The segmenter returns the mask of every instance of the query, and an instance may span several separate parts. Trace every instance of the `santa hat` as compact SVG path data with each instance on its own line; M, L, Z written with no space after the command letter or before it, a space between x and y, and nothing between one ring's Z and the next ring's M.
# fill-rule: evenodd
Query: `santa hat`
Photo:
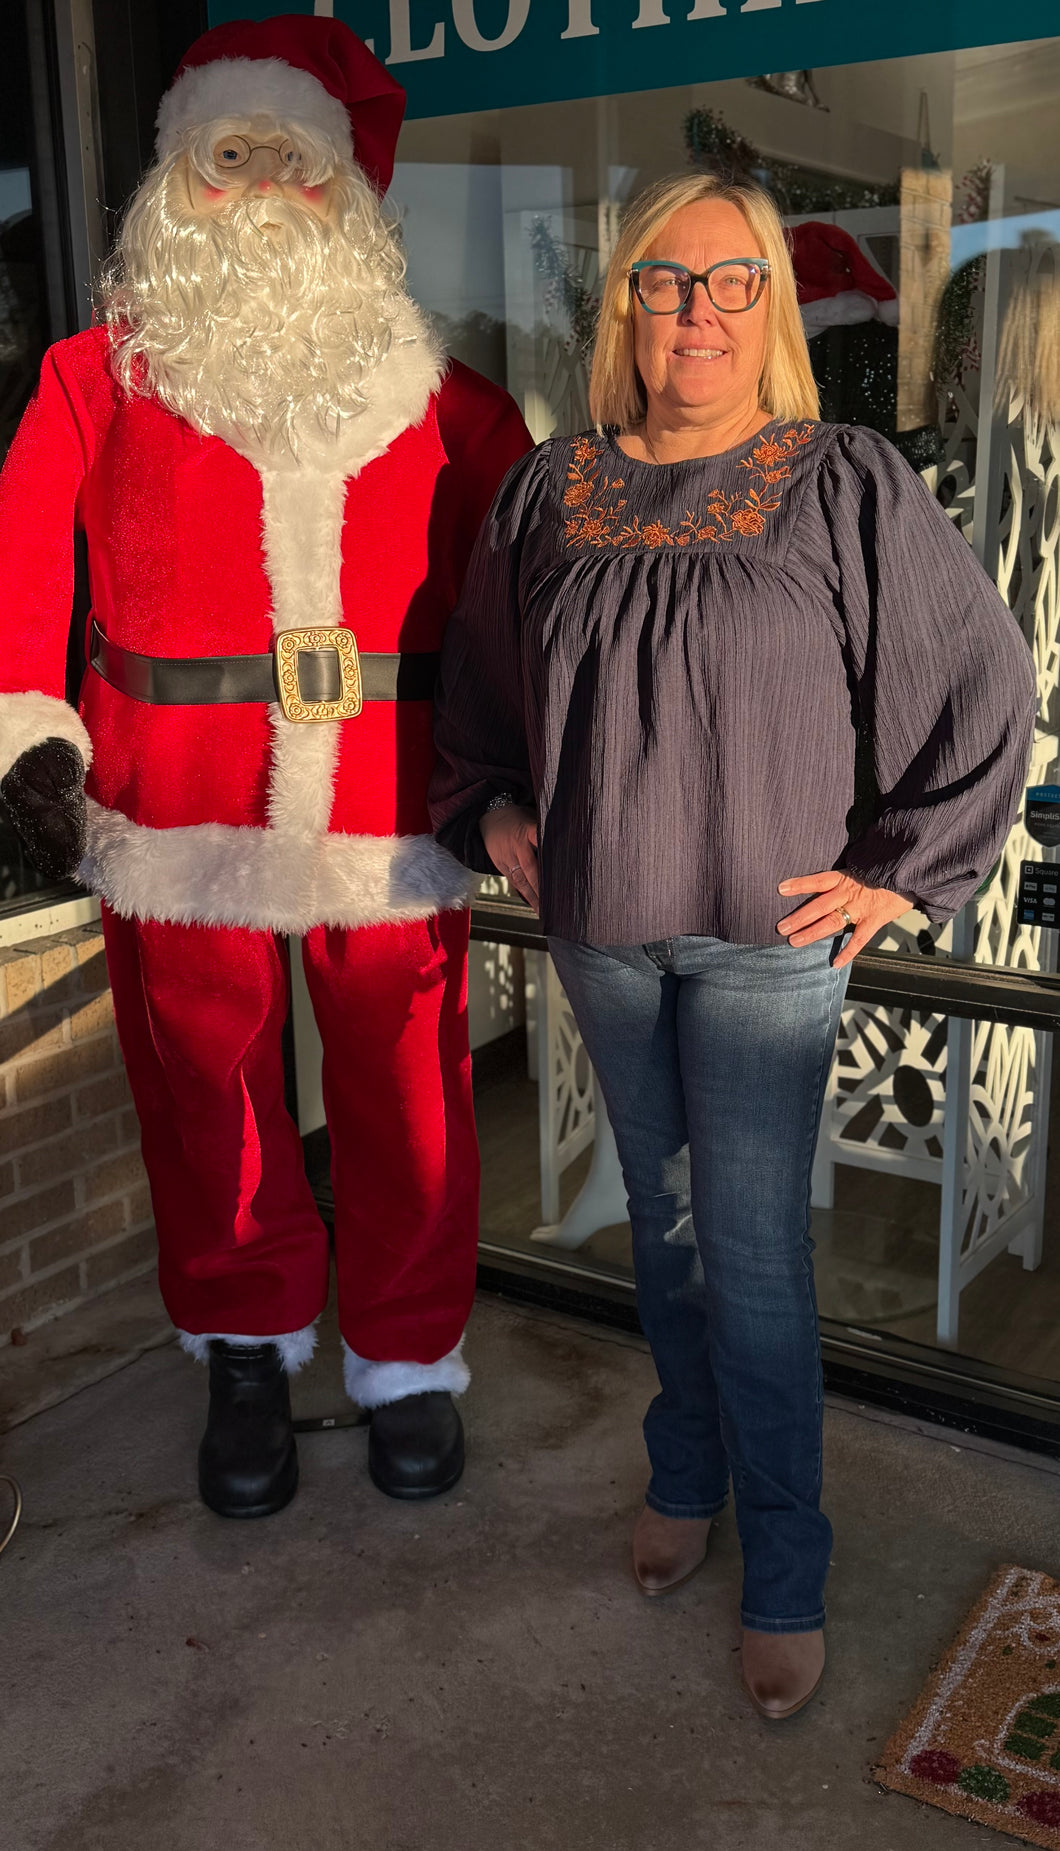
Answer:
M898 322L898 297L891 283L865 254L852 235L839 225L809 220L795 227L790 235L799 302L805 333L810 337L828 327L849 325L877 318L892 327Z
M190 46L162 103L157 118L157 149L160 159L177 152L187 133L218 119L265 114L323 132L347 158L355 158L379 193L384 194L392 176L396 145L405 107L405 91L347 26L331 17L280 15L258 21L232 21L209 30Z

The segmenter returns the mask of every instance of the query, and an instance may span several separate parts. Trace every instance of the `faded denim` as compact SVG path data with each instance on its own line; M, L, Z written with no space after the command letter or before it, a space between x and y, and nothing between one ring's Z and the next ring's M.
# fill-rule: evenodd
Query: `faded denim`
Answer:
M639 1312L662 1385L643 1423L652 1473L646 1501L666 1516L708 1518L724 1508L730 1476L744 1558L743 1625L762 1631L807 1632L824 1624L824 1589L833 1535L820 1506L822 1467L822 1377L809 1222L810 1175L823 1097L848 975L831 967L836 940L805 947L736 945L687 935L644 945L599 947L551 938L549 946L607 1102L628 1189Z

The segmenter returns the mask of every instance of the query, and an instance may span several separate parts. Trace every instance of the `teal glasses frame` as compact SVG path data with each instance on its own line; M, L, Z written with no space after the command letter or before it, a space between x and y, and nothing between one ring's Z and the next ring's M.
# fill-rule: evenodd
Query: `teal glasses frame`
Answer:
M727 314L747 312L759 303L770 274L770 265L766 259L725 259L711 266L704 273L693 273L677 261L644 259L633 264L628 273L631 288L642 308L649 314L676 314L690 302L696 282L703 285L712 304L718 312ZM752 299L740 308L727 308L715 300L710 279L717 271L732 267L735 263L745 265L758 274L758 287ZM675 307L671 309L650 308L641 292L640 276L648 269L666 269L687 279L685 292Z

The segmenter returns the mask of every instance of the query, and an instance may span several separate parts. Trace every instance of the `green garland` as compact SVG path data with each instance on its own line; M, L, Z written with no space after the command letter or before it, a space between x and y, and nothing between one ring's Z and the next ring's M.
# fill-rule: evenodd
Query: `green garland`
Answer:
M558 303L567 315L573 339L587 361L595 338L599 299L590 293L567 261L544 218L538 217L533 222L529 233L536 270L546 280L547 294L552 303Z
M734 180L759 183L773 194L782 213L789 217L824 211L831 212L899 204L899 185L874 184L847 179L769 157L727 123L720 112L698 107L684 118L683 133L688 156L693 165L714 170Z

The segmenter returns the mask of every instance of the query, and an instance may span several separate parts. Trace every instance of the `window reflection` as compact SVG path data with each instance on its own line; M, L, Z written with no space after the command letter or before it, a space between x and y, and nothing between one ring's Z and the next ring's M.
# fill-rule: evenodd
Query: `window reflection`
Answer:
M414 123L406 127L394 195L406 205L412 289L437 315L454 350L514 392L537 439L585 428L593 317L623 204L646 183L692 162L755 178L774 191L790 229L806 332L826 418L866 423L885 434L922 473L999 587L1035 654L1042 705L1029 784L1060 786L1060 270L1060 147L1052 130L1060 78L1060 39ZM1060 1241L1047 1164L1050 1113L1060 1110L1049 1039L1026 1030L859 1004L845 1010L813 1181L822 1314L884 1339L953 1349L1060 1387ZM562 1001L544 964L526 954L527 1026L500 1039L489 1067L478 1053L486 1240L628 1279L628 1240L589 1120L596 1108ZM1058 851L1029 835L1020 816L996 869L959 920L941 930L911 911L881 941L892 952L1038 970L1055 970L1057 932L1021 923L1015 905L1021 862L1055 859ZM586 1234L584 1194L595 1160L603 1220Z
M61 261L55 249L49 269L45 254L42 160L52 159L51 125L34 116L45 90L42 48L27 37L28 10L20 6L7 9L4 25L4 56L0 63L0 461L6 453L38 378L41 360L48 344L68 330L53 324L52 294L62 297ZM0 908L16 906L20 898L44 891L49 886L28 861L0 803ZM51 243L58 243L53 223Z

